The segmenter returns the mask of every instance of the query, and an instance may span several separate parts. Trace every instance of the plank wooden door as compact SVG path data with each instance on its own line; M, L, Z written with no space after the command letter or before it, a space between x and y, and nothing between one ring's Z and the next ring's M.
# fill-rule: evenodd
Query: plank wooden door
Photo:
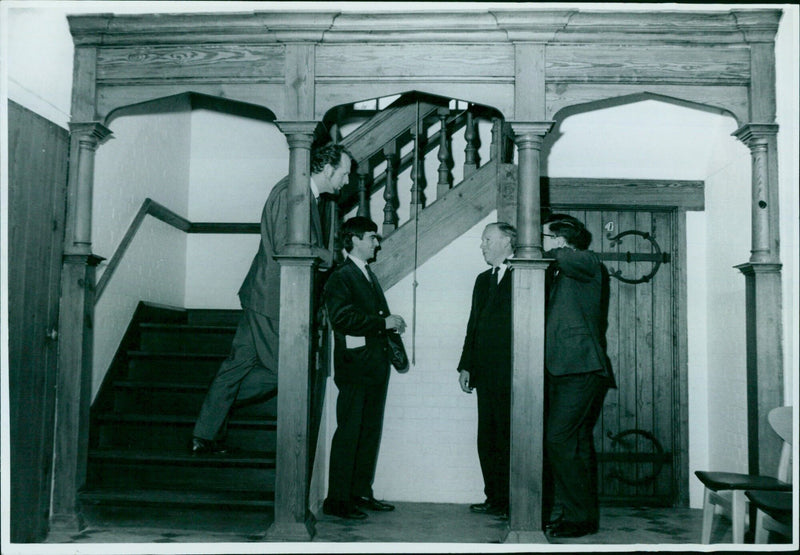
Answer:
M57 363L57 331L60 273L63 248L66 194L68 142L67 131L10 101L8 111L9 149L8 232L8 298L10 453L10 539L14 542L38 542L47 535L49 518L54 426L54 409Z
M642 504L670 506L679 502L687 485L681 483L686 473L686 426L682 418L681 404L687 403L681 392L682 371L678 352L679 320L676 310L679 305L677 282L680 278L675 264L682 241L678 239L678 210L581 210L565 211L584 221L593 236L591 249L599 253L611 274L607 338L609 356L612 362L618 387L607 394L601 419L595 429L595 442L598 452L600 501L609 504Z

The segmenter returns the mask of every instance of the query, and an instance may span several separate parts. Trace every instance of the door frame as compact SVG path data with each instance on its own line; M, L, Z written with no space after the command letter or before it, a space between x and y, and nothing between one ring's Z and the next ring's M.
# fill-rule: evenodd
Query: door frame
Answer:
M674 288L673 302L673 319L676 331L675 356L672 385L674 396L677 401L673 407L672 419L673 433L678 439L675 443L679 448L673 455L675 496L674 506L689 507L688 375L687 262L686 211L704 211L704 181L682 180L608 179L574 178L542 178L543 199L550 198L554 201L547 206L543 200L543 207L552 211L579 210L650 210L671 211L673 218L673 240L674 256L671 269Z

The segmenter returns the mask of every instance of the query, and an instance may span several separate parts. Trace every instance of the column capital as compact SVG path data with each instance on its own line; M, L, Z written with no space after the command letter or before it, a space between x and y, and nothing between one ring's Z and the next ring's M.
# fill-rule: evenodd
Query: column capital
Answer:
M83 138L91 139L97 145L99 145L106 141L113 133L113 132L99 121L91 121L89 122L69 122L69 127L70 135L74 135Z
M321 124L319 121L275 121L275 123L283 134L287 136L294 136L298 135L303 136L308 136L310 141L313 142L314 136Z
M765 143L768 139L777 136L779 125L774 123L747 123L731 134L751 148Z
M536 270L545 271L555 259L543 258L533 259L512 257L508 259L508 263L513 269L532 270Z
M749 262L734 266L734 268L739 270L743 274L747 276L752 275L759 274L780 273L782 267L782 263L768 262Z
M731 10L730 13L734 16L737 28L744 34L746 40L751 43L757 43L774 42L778 30L782 12L778 10Z
M274 257L281 267L288 266L297 267L314 267L320 263L321 259L317 256L311 253L310 247L307 254L303 253L297 254L292 253L290 254L283 254L275 255Z
M520 138L531 136L543 137L551 130L555 123L555 121L541 121L537 122L531 121L507 121L510 125L515 135L515 142L518 142Z

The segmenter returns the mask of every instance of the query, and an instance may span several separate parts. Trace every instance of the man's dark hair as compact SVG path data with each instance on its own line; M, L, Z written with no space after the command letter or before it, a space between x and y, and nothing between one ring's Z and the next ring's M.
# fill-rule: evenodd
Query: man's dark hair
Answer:
M338 168L341 162L341 158L342 154L347 154L352 161L353 157L344 146L337 144L329 143L320 147L312 148L310 168L312 174L318 174L322 172L326 164L330 164L334 168Z
M348 253L352 250L353 246L352 238L356 235L359 239L363 239L365 233L378 231L377 225L369 218L361 216L355 216L344 222L339 232L339 236L343 246Z
M592 242L592 235L581 221L574 217L566 214L552 214L548 220L550 230L554 235L563 237L568 244L580 250L586 250Z

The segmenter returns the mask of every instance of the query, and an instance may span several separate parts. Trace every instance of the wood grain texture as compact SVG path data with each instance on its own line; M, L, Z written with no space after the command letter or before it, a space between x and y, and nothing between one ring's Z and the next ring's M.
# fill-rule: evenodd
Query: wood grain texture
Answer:
M49 334L57 331L61 260L63 248L66 195L68 135L65 130L15 103L8 101L8 185L8 259L12 262L8 267L8 382L10 481L10 537L12 542L42 542L48 533L51 494L52 458L57 370L57 337Z
M542 187L547 199L545 203L555 208L567 206L621 206L647 208L652 207L679 207L685 210L703 210L705 206L704 201L704 182L685 180L644 180L568 178L542 178Z
M309 517L307 505L308 497L308 443L310 408L310 383L309 378L312 367L312 336L310 325L312 320L313 258L280 257L281 269L281 303L280 324L278 409L279 421L277 436L274 528L270 534L276 540L276 533L293 534L306 530ZM298 538L285 537L286 541Z
M133 82L144 79L168 82L176 78L191 78L201 81L227 78L240 79L277 78L283 80L286 54L284 45L195 44L187 45L108 47L99 49L97 57L97 82Z
M434 49L428 44L401 43L391 44L322 44L317 49L317 70L320 77L348 77L371 76L375 78L412 77L419 79L430 77L470 76L474 78L481 77L510 77L514 75L514 52L510 44L437 44Z
M512 260L512 323L513 331L510 472L509 482L510 492L509 529L513 531L541 531L542 519L542 477L544 433L544 351L545 271L551 261L530 261Z
M638 83L642 82L655 83L717 85L748 85L750 78L750 64L748 47L732 46L722 49L711 46L635 45L601 45L589 43L577 45L548 44L545 72L548 83Z
M423 264L435 254L488 215L495 207L496 195L492 184L497 170L493 161L486 164L466 180L452 189L443 197L438 199L419 213L419 230L418 265ZM385 290L390 288L413 270L414 264L414 249L406 247L414 243L415 231L415 223L411 219L383 241L381 253L376 262L370 265Z

